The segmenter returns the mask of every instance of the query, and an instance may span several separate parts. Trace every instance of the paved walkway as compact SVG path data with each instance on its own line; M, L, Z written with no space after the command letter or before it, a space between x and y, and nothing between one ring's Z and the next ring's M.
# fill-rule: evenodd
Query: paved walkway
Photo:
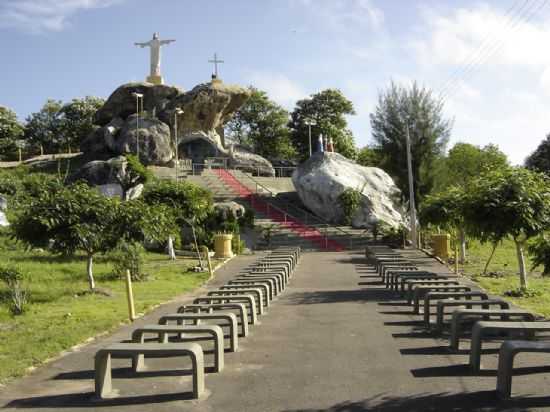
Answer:
M195 411L254 412L283 411L287 412L424 411L498 410L503 411L550 410L549 373L526 374L531 371L550 372L550 368L525 368L525 374L514 379L514 392L531 396L500 404L494 399L496 355L483 354L483 366L492 369L471 377L466 366L467 353L451 354L446 350L447 341L426 333L420 328L419 316L411 315L408 308L380 285L362 255L350 253L304 253L293 279L286 291L271 307L258 326L252 327L250 337L241 340L238 353L227 353L225 369L222 373L206 375L207 396L199 401L186 400L191 378L184 373L161 372L175 365L174 359L147 359L148 371L135 378L128 372L129 361L114 360L113 386L120 391L120 397L99 401L93 399L93 354L100 345L129 338L131 327L124 327L111 336L93 343L46 366L0 391L0 405L8 404L6 409L55 411L61 408L67 411ZM218 273L215 284L222 283L256 258L247 256L232 261ZM151 323L162 313L173 312L179 302L164 306L137 323ZM437 270L447 270L434 261L415 253L419 264ZM545 358L525 358L528 366L543 363Z

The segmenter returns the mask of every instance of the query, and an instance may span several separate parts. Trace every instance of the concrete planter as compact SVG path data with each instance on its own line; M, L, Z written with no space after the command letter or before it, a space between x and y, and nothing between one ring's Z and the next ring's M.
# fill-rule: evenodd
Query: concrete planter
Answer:
M233 257L232 244L233 234L216 234L214 237L214 242L215 258L219 258L224 259Z

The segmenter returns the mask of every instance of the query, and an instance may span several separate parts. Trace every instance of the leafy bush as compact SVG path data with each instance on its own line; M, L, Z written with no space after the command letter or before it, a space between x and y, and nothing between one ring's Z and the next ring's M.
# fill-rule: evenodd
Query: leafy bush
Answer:
M133 281L142 281L147 279L148 275L143 272L144 256L145 249L140 243L132 242L133 243L125 242L121 242L115 250L109 254L109 256L113 263L113 274L119 278L124 278L126 274L126 270L130 270L130 276Z
M530 243L527 248L530 256L532 260L532 270L539 266L543 266L542 276L550 276L550 239L547 238L547 236L540 236Z
M347 225L351 225L352 219L357 210L360 206L361 202L361 194L358 190L350 188L346 188L338 197L338 201L343 210L344 214L344 223Z
M387 227L383 233L381 240L385 243L389 244L397 248L403 247L403 240L405 236L407 229L403 226L398 227L400 228Z
M244 215L239 219L239 224L241 227L254 228L255 220L255 215L253 210L249 208L246 208L245 211Z
M14 266L6 265L2 265L0 268L0 279L7 285L10 301L9 306L10 312L14 315L20 315L24 312L27 301L28 293L22 284L24 277L24 275L20 269Z

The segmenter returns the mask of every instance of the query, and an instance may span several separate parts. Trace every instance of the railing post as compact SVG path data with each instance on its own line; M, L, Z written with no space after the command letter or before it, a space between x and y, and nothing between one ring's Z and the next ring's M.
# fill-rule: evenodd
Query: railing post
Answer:
M286 225L287 221L287 215L288 214L284 213L284 222Z
M328 226L325 226L325 249L329 250L328 249Z

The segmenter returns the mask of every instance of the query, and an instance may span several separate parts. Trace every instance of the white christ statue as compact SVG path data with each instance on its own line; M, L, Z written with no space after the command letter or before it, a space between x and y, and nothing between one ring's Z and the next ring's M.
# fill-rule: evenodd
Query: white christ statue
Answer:
M163 83L160 71L161 46L168 44L176 40L159 40L159 36L158 32L153 34L153 39L145 43L135 43L136 46L145 47L150 47L150 74L147 79L147 81L157 84L161 84Z

